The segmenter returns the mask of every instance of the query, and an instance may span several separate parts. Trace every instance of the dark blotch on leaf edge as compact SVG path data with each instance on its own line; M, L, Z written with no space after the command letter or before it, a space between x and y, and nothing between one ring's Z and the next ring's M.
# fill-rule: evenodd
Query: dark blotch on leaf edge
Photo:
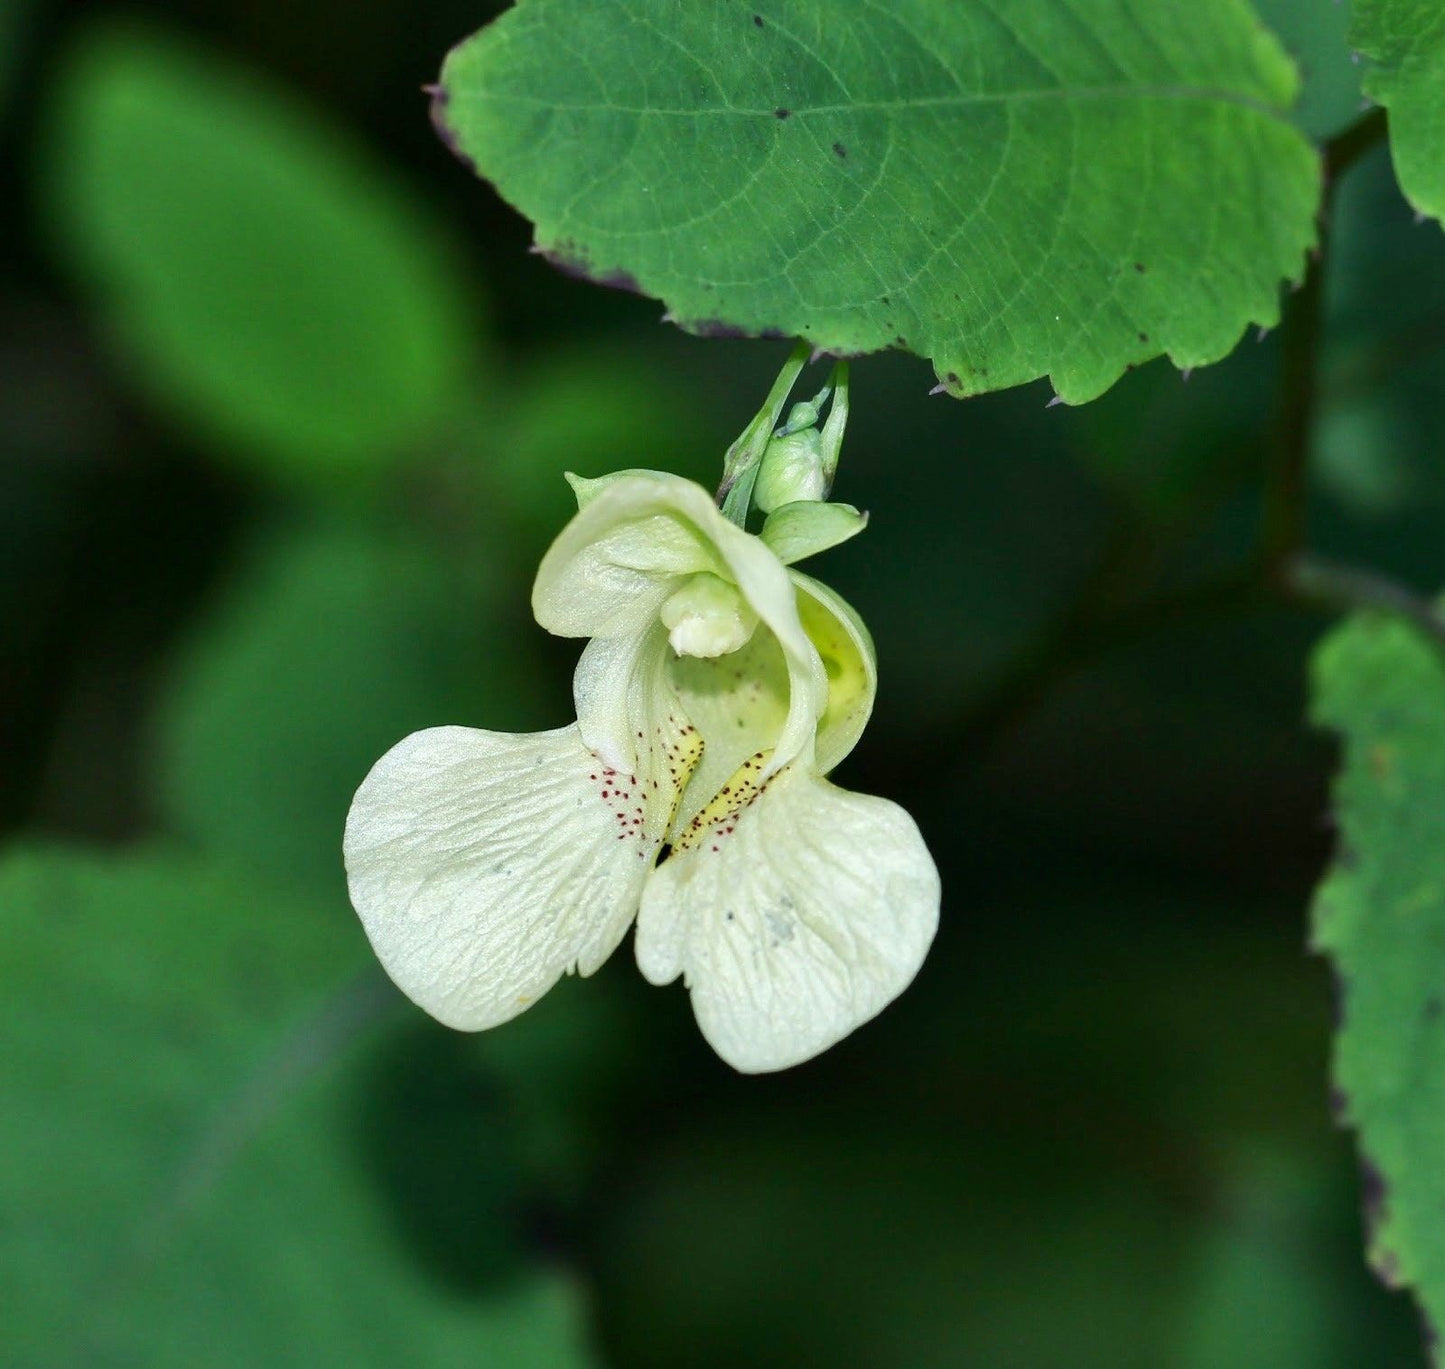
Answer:
M1361 1151L1359 1163L1361 1191L1361 1202L1368 1242L1373 1246L1387 1214L1388 1198L1388 1187L1384 1176L1372 1160ZM1372 1252L1372 1265L1379 1278L1390 1288L1400 1287L1400 1274L1397 1258L1392 1251L1385 1249Z
M449 93L443 86L434 84L422 88L430 95L429 116L433 127L444 146L465 166L476 176L481 174L476 163L461 147L457 137L446 121L445 115L449 102Z
M706 339L746 339L785 340L793 336L784 330L773 327L751 330L715 318L687 321L673 320L687 333Z
M598 271L579 247L572 243L564 243L551 248L534 245L532 250L560 272L574 279L640 295L646 295L636 278L630 273L620 268Z

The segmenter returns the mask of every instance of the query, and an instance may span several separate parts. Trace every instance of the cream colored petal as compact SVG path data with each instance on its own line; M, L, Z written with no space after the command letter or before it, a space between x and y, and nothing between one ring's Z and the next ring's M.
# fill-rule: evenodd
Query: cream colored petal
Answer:
M804 629L822 659L828 683L827 702L818 726L814 767L817 774L827 774L852 751L870 718L877 690L876 653L869 632L856 611L840 595L822 583L794 570L790 572L798 594L798 607Z
M701 487L661 473L637 473L591 483L582 506L554 541L539 567L531 599L538 624L557 635L588 637L644 631L677 586L680 576L718 569L718 556L705 526L696 519L697 499L679 499L679 490L696 492L705 511L720 517Z
M940 890L936 869L910 816L882 798L849 793L795 766L776 774L742 813L722 813L687 849L676 849L645 885L635 944L639 966L650 981L663 984L683 974L701 1030L719 1055L742 1072L782 1069L815 1056L872 1017L908 986L922 962L937 926Z
M594 478L582 476L572 472L564 472L564 477L572 490L580 510L618 480L637 477L654 478L663 473L641 468L629 468Z
M683 708L670 681L669 669L672 659L665 626L657 620L645 633L592 639L583 650L573 678L579 730L586 747L602 756L611 767L638 778L646 790L659 819L658 838L662 838L667 821L702 752L702 739Z
M746 533L720 516L714 534L730 575L761 620L777 640L786 667L789 685L787 714L768 763L769 771L781 768L797 758L809 763L815 732L827 699L827 679L821 658L803 627L790 573L760 539Z
M756 757L771 758L790 716L791 679L779 641L771 631L759 630L741 650L719 658L672 657L666 665L682 713L694 727L703 745L700 761L683 796L674 827L685 828L714 798L747 761Z
M656 810L632 778L611 773L587 750L574 726L524 737L457 727L439 727L410 735L381 758L358 790L347 819L344 846L350 896L381 963L403 992L448 1026L470 1031L496 1025L520 1013L566 972L592 973L615 949L637 909L642 883L654 863L660 839Z

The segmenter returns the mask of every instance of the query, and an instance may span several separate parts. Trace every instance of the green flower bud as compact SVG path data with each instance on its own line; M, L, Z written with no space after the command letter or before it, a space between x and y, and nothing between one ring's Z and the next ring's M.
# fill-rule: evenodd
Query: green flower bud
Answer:
M809 428L789 435L773 438L766 448L753 492L753 502L763 513L769 513L787 504L802 501L818 501L826 498L829 483L826 472L822 436L816 428Z

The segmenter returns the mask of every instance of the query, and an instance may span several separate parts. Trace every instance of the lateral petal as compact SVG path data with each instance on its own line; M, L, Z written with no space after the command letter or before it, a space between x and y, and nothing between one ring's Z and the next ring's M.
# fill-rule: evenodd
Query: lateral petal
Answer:
M810 1059L874 1016L907 986L920 966L936 930L940 896L939 877L914 822L899 806L878 797L849 793L795 765L773 776L740 812L720 813L710 827L657 868L644 888L635 945L639 967L650 981L661 984L683 974L702 1033L723 1059L742 1072L774 1071Z
M639 894L662 840L655 808L632 777L611 772L585 747L575 726L536 735L501 734L460 727L439 727L412 734L386 753L362 782L347 817L344 848L350 895L378 958L399 987L421 1007L448 1026L473 1031L506 1021L526 1008L566 972L593 973L615 949L638 907Z
M680 702L669 675L671 653L665 627L656 620L645 633L593 638L582 651L574 676L574 696L580 733L586 747L598 753L610 767L637 777L646 788L661 823L656 834L661 841L667 821L703 750L702 738Z

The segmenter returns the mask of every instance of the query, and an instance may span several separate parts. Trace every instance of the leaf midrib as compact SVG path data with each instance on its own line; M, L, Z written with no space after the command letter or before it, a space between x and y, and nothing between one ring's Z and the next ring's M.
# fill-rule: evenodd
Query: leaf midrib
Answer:
M1104 86L1054 87L909 98L861 100L825 104L787 106L790 119L822 114L865 112L897 113L926 108L962 108L1018 102L1058 100L1173 101L1231 105L1259 113L1290 128L1294 127L1286 112L1258 98L1231 91L1205 87L1108 85ZM592 102L564 102L551 98L512 93L503 95L473 90L447 93L450 101L472 105L488 103L526 105L557 111L685 118L724 116L777 120L777 107L749 108L731 105L681 107L639 106Z

